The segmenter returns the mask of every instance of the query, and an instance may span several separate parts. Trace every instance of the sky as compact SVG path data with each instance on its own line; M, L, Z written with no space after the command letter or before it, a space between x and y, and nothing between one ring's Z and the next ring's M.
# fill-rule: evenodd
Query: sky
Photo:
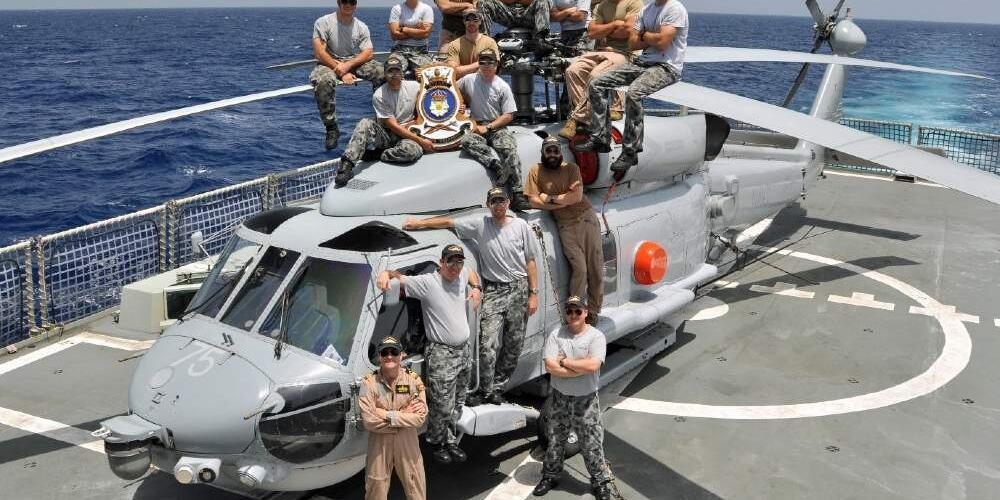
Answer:
M846 5L854 8L855 17L873 19L897 19L931 21L970 22L1000 24L1000 0L906 0L849 0ZM0 9L62 9L119 8L260 7L325 7L335 5L335 0L101 0L4 0L0 0ZM808 16L803 0L684 0L685 4L691 12ZM399 0L361 0L361 6L386 6L394 4ZM819 0L824 11L833 10L836 0Z

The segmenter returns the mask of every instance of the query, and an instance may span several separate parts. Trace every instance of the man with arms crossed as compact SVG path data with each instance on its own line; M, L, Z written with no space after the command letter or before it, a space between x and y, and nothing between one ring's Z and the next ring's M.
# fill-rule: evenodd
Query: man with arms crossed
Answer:
M611 500L610 478L603 447L603 437L604 433L598 396L600 368L606 357L606 340L604 334L584 321L588 313L586 304L580 297L570 296L564 304L567 324L549 334L545 341L543 351L544 365L547 372L551 374L551 389L546 406L549 412L547 435L548 443L543 463L543 478L533 490L533 496L542 496L558 485L563 467L565 442L571 430L575 430L580 438L581 450L587 470L591 477L592 490L597 500Z
M495 54L499 54L499 49L495 40L482 32L482 15L473 7L469 7L464 14L464 35L452 41L443 47L442 51L446 56L446 63L455 68L456 79L479 71L478 54L484 50L491 49Z
M393 6L390 11L388 26L390 35L396 43L391 50L391 54L397 55L405 61L403 72L428 64L433 61L428 52L428 41L434 25L434 16L432 8L427 4L419 0L405 0Z
M463 22L463 13L470 7L475 7L476 0L435 0L435 3L442 12L442 23L439 41L439 52L443 52L446 45L460 36L466 31ZM483 31L488 32L484 27Z
M470 372L471 342L465 302L470 300L477 309L481 299L479 276L475 272L464 267L465 260L463 248L457 244L450 244L443 249L438 272L408 277L396 270L382 271L377 280L377 287L384 291L390 290L390 279L397 279L407 296L421 300L426 333L427 343L425 350L428 383L429 419L426 439L434 449L432 456L439 463L464 462L468 457L457 445L457 422L465 402Z
M603 243L600 224L589 200L583 193L583 185L579 167L575 163L563 161L560 142L555 137L549 136L542 141L542 162L534 165L528 175L525 193L532 207L552 212L557 224L564 254L570 266L571 272L569 294L579 296L587 296L590 312L586 320L592 325L596 325L603 299Z
M338 84L354 85L359 78L372 82L374 89L381 85L382 75L381 66L373 60L373 46L368 27L361 21L355 18L357 0L338 0L338 8L336 12L318 18L314 24L313 37L313 49L317 64L309 78L314 90L315 99L323 122L326 129L325 146L327 150L336 148L340 134L336 118L335 90Z
M593 128L590 140L576 147L580 151L610 152L610 120L607 114L607 91L620 86L628 86L626 97L626 117L623 135L623 152L611 166L615 180L622 180L630 167L638 163L638 153L642 151L644 125L642 98L673 84L680 80L684 62L688 29L688 14L683 4L678 0L658 0L645 6L632 28L628 45L633 49L642 49L642 54L637 63L624 65L591 81L589 89L592 111L591 123Z
M476 241L481 259L480 269L484 284L482 309L480 315L479 395L474 395L476 402L483 401L502 405L504 388L516 368L522 350L527 318L538 310L537 271L530 229L526 221L514 217L508 213L509 197L502 187L488 190L487 199L490 215L456 220L446 216L435 217L422 220L408 219L402 227L407 230L432 229L454 229L460 238Z
M392 163L408 163L416 161L425 153L430 153L435 150L432 142L413 133L402 125L414 119L416 102L420 87L419 83L412 81L404 81L402 72L404 60L395 54L391 54L385 64L386 83L377 89L372 98L376 119L364 118L359 121L341 158L339 171L335 178L335 186L345 186L354 175L354 169L367 149L383 150L380 157L381 161Z
M391 336L386 336L380 342L377 349L379 369L364 377L362 381L362 393L358 401L364 426L369 432L368 450L366 460L366 500L386 500L394 468L402 484L408 500L423 500L427 497L424 467L418 439L418 432L427 417L426 394L420 377L409 370L400 367L402 353L399 341Z

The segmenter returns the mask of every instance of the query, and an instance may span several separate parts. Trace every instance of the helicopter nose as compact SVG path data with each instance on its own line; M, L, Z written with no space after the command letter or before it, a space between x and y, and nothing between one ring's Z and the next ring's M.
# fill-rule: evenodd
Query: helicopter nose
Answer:
M250 445L255 436L254 419L247 417L259 412L270 392L268 379L260 370L238 355L193 338L178 336L162 337L143 357L133 377L129 398L132 411L143 418L170 429L176 449L183 452L202 453L240 453Z

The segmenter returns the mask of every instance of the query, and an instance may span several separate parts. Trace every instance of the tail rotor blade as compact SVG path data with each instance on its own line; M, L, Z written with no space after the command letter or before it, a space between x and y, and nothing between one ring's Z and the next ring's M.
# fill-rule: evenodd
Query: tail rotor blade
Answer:
M806 5L809 11L818 27L822 28L826 21L826 16L824 15L817 2L817 0L806 0Z
M804 63L791 87L787 93L783 102L782 107L789 107L797 92L807 75L810 68L810 63ZM815 54L823 43L823 39L818 33L813 47L810 53Z
M833 22L836 22L839 18L841 10L846 0L840 0L833 12L832 17Z

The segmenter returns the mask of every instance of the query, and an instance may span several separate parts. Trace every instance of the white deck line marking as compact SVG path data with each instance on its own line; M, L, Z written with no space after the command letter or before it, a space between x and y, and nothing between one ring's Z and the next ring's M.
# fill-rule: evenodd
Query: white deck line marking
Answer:
M770 287L758 285L753 285L750 287L750 291L754 292L779 295L799 298L810 299L814 298L815 294L816 293L797 290L796 285L782 282L776 282L774 286Z
M724 419L782 419L815 417L856 412L886 407L926 395L944 386L965 369L971 356L972 344L969 334L958 314L948 313L946 308L936 300L918 289L893 277L852 264L825 257L783 249L771 248L766 252L801 258L826 265L840 267L893 288L907 296L925 308L941 325L945 343L938 357L927 370L911 379L892 387L876 392L835 400L800 404L756 406L725 406L669 402L636 398L627 398L612 407L616 408L652 414Z
M710 307L700 310L693 315L688 321L699 321L715 319L723 316L729 312L729 305L724 303L722 304Z
M845 172L836 172L827 169L823 171L825 175L833 175L838 176L859 178L889 182L896 182L894 179L882 176ZM930 187L943 188L947 188L947 186L925 181L917 181L912 183L913 184Z
M541 479L541 462L534 459L529 451L527 455L499 486L494 488L483 500L521 500L530 496L535 486Z
M739 282L731 282L723 280L719 280L715 281L715 283L721 285L720 288L722 289L726 289L735 288L739 286Z
M865 307L881 309L889 311L894 311L895 304L891 303L882 302L874 300L874 295L862 293L853 292L851 297L847 297L835 295L829 295L828 302Z
M24 431L40 435L103 454L103 441L93 441L92 437L88 431L43 418L4 408L0 408L0 424L15 428ZM72 433L49 434L56 430L71 429Z
M1000 318L998 318L994 320L994 325L999 328L1000 328Z
M945 316L956 319L962 322L967 322L975 324L979 324L979 316L956 312L956 306L936 304L922 308L915 306L910 306L909 311L912 314L916 314L928 316Z
M123 350L134 351L148 349L155 340L140 341L120 338L88 332L83 332L73 336L24 355L0 365L0 376L54 354L58 353L77 344L84 343Z

